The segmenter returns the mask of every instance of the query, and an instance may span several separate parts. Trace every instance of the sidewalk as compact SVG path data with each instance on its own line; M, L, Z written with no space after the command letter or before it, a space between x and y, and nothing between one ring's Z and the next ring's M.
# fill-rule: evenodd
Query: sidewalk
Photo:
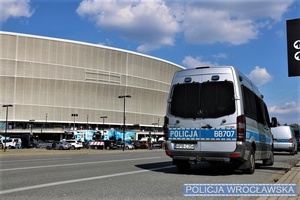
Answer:
M299 162L293 167L284 175L275 183L278 184L296 184L297 186L297 196L291 197L283 197L285 196L279 197L260 197L256 199L259 200L299 200L300 198L300 162Z
M274 196L270 196L258 197L252 196L246 197L248 196L240 197L236 200L299 200L300 198L300 162L299 162L294 166L285 174L275 183L273 184L296 184L297 186L296 193L297 191L297 196Z

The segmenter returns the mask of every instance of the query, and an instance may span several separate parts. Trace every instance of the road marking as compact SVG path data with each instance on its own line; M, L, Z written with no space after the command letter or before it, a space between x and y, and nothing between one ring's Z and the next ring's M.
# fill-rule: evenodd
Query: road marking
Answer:
M66 184L76 183L80 182L89 181L114 177L128 175L140 173L151 171L155 171L164 169L173 168L175 167L173 166L164 166L166 167L161 167L143 170L132 171L119 173L107 175L93 177L77 179L72 180L62 181L50 183L43 184L30 186L17 188L5 190L0 191L0 195L5 194L11 193L24 191L28 190L37 189L48 187L61 185ZM127 160L131 160L133 159L129 159Z
M77 163L66 164L54 165L38 166L28 167L14 168L4 169L0 169L0 172L10 171L23 170L35 169L44 168L62 167L67 166L85 165L94 164L104 163L119 162L129 161L142 160L155 159L160 158L162 157L147 157L147 158L129 159L116 160L102 161L93 162Z
M44 161L48 161L61 160L72 159L72 157L55 157L51 158L35 159L27 159L17 160L19 159L13 160L1 161L1 163L12 163L19 162L17 163L23 162L27 162ZM105 154L107 155L103 154L105 155L84 155L87 156L90 158L96 157L99 158L111 157L115 156L119 156L120 155L116 155L110 154L111 155ZM76 157L82 159L84 158L82 157ZM132 154L126 154L130 156Z
M49 158L45 159L30 159L24 160L26 159L20 160L13 160L1 161L1 163L14 163L19 162L17 163L24 162L28 162L43 161L48 161L61 160L72 159L70 158L65 157L63 158L59 158L47 159Z

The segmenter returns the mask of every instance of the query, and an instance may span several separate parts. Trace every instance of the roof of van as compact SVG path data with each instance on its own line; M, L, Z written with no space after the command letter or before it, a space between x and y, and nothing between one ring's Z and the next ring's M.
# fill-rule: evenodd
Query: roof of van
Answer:
M243 81L249 82L247 83L252 86L249 88L261 98L263 98L263 96L256 85L244 74L235 67L233 66L199 66L199 67L184 69L178 71L174 74L186 71L192 71L204 69L222 69L229 68L235 71L238 76L242 77Z

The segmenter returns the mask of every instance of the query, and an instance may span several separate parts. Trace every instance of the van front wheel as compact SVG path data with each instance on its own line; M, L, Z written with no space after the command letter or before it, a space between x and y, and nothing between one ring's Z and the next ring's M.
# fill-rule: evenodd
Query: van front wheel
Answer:
M253 149L251 149L249 159L249 167L247 169L243 170L245 172L243 173L249 174L253 174L255 170L255 153Z
M266 166L272 166L274 163L274 152L272 151L271 150L269 159L267 159L263 160L263 165Z

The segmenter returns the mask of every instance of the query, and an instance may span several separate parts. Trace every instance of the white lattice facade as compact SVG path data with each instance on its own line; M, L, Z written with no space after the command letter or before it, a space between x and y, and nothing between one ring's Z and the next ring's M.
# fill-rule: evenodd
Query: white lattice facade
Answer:
M33 118L37 122L44 122L47 114L47 122L58 123L73 123L72 113L79 114L75 122L97 124L102 123L100 116L107 116L105 123L114 125L123 124L123 100L117 97L121 95L132 95L132 99L126 98L126 125L138 124L148 126L160 119L161 123L165 114L167 97L172 77L175 71L182 68L174 63L129 51L91 44L65 40L4 32L0 32L0 105L7 104L12 104L14 108L9 108L9 121L26 122ZM5 121L5 112L4 107L0 114L0 121Z

